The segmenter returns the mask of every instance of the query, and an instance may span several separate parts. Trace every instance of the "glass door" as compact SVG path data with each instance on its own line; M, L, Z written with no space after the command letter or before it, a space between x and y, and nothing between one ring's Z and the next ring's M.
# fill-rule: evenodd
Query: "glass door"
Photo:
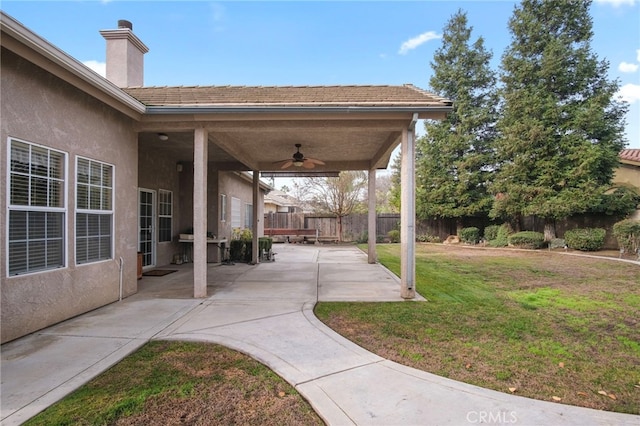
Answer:
M154 207L155 203L155 191L139 189L139 212L138 233L139 237L138 250L142 254L143 260L142 262L143 268L155 266L156 259L155 246L155 211Z

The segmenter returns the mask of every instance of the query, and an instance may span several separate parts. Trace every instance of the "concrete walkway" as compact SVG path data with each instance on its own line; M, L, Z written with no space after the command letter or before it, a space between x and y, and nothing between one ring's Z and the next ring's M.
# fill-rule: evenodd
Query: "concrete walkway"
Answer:
M20 424L108 368L151 339L172 339L215 342L251 355L275 371L307 398L319 415L330 425L460 425L484 423L506 423L522 425L640 425L640 416L612 413L534 400L471 386L400 365L374 355L335 333L315 318L312 310L316 301L400 301L398 279L382 267L366 264L366 256L354 247L330 246L276 245L276 262L257 265L209 266L208 299L192 299L191 265L169 266L179 271L163 277L145 277L140 282L140 292L133 296L2 346L1 426Z

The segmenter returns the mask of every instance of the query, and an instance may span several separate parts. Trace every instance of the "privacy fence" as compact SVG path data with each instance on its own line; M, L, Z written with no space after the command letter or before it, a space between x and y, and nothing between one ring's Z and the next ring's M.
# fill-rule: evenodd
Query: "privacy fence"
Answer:
M267 213L264 217L264 223L265 229L304 229L317 230L319 238L330 240L338 240L338 222L336 216L304 213ZM613 224L621 219L610 216L602 215L580 215L556 222L556 230L558 237L562 237L567 230L577 228L603 228L607 230L605 248L617 249L617 243L612 234ZM430 219L416 222L416 235L426 235L439 237L442 241L450 235L455 235L460 224L454 219ZM368 225L368 217L366 213L350 215L342 218L343 241L365 241L367 237ZM376 215L376 223L378 240L385 238L390 230L399 229L401 215L390 213ZM544 232L544 220L536 217L524 217L519 224L513 224L521 230ZM482 232L486 226L496 223L481 218L464 218L461 223L463 227L477 226Z

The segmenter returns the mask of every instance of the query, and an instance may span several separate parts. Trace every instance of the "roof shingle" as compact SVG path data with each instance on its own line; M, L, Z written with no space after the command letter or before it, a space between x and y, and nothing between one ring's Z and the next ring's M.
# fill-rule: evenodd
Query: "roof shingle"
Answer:
M320 86L176 86L123 88L127 93L147 106L303 106L387 106L449 106L452 102L409 84L400 86L376 85Z
M620 159L625 160L637 162L640 162L640 149L623 149L619 154Z

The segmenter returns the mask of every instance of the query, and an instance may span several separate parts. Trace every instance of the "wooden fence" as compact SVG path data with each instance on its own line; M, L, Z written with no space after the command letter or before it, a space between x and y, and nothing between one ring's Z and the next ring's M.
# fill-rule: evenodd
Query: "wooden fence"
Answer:
M273 228L300 229L314 229L319 231L318 234L320 238L333 239L338 239L338 219L334 216L326 215L295 213L266 213L264 217L264 225L265 229ZM364 239L368 231L368 214L363 213L361 214L353 214L342 218L343 241L355 241ZM399 229L400 214L378 214L376 222L378 236L386 236L388 232L394 229Z
M268 213L264 216L266 228L309 229L318 230L318 234L321 239L338 239L338 224L336 216L298 213ZM557 236L561 238L568 229L590 227L601 227L607 230L605 248L617 249L617 243L612 234L612 226L618 219L610 216L600 215L579 215L556 223ZM416 222L416 235L438 236L443 241L450 235L456 235L458 224L455 219L433 219ZM368 230L368 214L353 214L342 218L343 241L365 241ZM400 214L378 214L376 224L378 237L386 237L389 231L400 228ZM521 220L520 230L544 231L544 221L540 218L526 217ZM493 223L485 218L465 218L462 222L463 227L477 226L482 233L485 227Z

